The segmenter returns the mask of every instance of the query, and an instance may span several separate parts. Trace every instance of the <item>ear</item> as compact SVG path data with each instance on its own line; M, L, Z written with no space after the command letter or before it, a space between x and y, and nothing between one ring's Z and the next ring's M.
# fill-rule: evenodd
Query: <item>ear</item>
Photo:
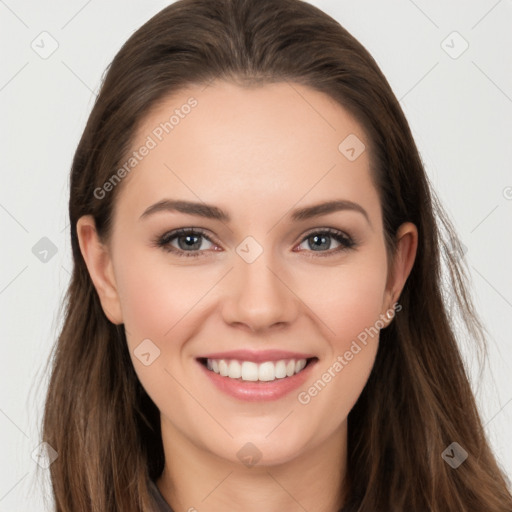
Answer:
M418 241L418 232L416 226L410 222L405 222L399 228L395 236L396 244L396 248L393 259L391 263L383 303L384 310L383 314L387 319L387 324L390 323L394 315L386 316L386 312L394 312L395 309L393 305L397 302L407 279L412 269L416 256Z
M81 216L77 223L77 234L81 251L94 286L99 296L103 311L107 317L112 323L117 324L123 323L122 314L119 297L117 290L110 252L108 246L101 242L96 230L94 218L91 215Z

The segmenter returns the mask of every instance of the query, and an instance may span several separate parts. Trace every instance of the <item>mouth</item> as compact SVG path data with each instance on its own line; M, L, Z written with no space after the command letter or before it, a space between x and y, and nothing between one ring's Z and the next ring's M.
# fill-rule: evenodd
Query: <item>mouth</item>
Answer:
M300 358L285 358L277 360L271 360L259 362L238 359L218 358L207 358L203 357L197 359L206 369L222 377L241 382L243 381L252 382L271 382L283 379L287 379L303 372L306 368L318 360L318 357Z
M199 368L206 379L205 384L209 386L213 384L213 389L217 389L223 394L238 401L250 402L273 401L285 397L304 384L311 375L312 369L319 360L317 356L300 357L307 354L298 354L275 352L271 354L267 353L248 353L232 352L228 354L218 354L196 358Z

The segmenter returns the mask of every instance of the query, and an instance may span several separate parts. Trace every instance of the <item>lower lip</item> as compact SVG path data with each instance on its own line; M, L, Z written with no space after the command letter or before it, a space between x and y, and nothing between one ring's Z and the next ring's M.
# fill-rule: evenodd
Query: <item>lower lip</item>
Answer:
M222 376L207 368L201 363L197 361L201 369L216 387L223 392L237 399L245 401L269 401L278 400L301 386L309 376L312 368L318 360L314 359L300 372L290 377L265 382L259 381L245 381Z

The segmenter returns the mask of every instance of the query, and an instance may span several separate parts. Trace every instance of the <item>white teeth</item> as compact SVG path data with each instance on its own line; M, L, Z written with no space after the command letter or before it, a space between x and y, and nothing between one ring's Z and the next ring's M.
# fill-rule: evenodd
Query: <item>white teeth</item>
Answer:
M302 370L305 366L306 365L306 361L303 359L297 361L295 367L295 373L297 373ZM215 361L213 361L213 368L215 368Z
M276 376L275 368L275 364L271 362L265 362L259 365L258 374L258 379L261 381L270 381L275 380Z
M219 363L219 372L221 376L228 376L229 372L229 368L228 365L225 360L220 360Z
M275 368L275 377L278 378L283 378L287 376L286 371L286 365L285 361L281 360L276 363Z
M258 366L255 362L250 362L244 361L241 366L241 376L242 380L251 381L258 381Z
M228 366L228 377L231 378L236 379L241 377L242 375L241 370L241 366L239 362L235 360L232 360Z
M234 379L241 379L245 381L271 381L293 376L303 370L307 363L307 359L290 360L268 361L259 364L251 361L223 360L207 359L206 365L208 369L224 377L228 377Z

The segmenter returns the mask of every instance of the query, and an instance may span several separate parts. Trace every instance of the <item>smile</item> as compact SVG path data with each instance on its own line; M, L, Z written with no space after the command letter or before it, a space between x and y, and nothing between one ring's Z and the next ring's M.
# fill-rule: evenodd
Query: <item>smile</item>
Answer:
M294 359L274 361L266 361L259 364L255 362L251 361L228 360L222 359L207 359L206 364L207 368L223 377L227 377L231 379L240 379L244 381L260 381L267 382L287 378L299 373L306 367L308 359Z
M203 374L212 385L224 394L241 401L257 402L262 401L272 401L283 398L305 384L306 380L310 377L312 369L319 360L318 358L309 354L293 354L289 352L271 351L257 353L245 351L233 351L229 353L212 354L207 357L200 357L196 359L197 363Z

